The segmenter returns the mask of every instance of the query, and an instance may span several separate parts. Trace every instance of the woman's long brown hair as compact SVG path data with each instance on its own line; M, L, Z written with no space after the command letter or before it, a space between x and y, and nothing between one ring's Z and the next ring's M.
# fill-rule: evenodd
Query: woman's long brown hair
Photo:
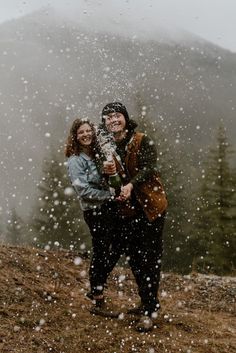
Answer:
M67 141L65 145L65 157L69 157L73 155L79 155L81 151L81 146L77 139L77 131L82 125L87 124L91 127L93 133L92 144L91 142L91 147L95 149L96 147L96 137L95 128L93 124L89 120L81 119L77 118L79 119L74 120L68 136Z

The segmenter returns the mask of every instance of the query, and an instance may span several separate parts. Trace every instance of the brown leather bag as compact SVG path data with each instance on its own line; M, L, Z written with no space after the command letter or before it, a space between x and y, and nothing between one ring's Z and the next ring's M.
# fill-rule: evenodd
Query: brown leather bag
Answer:
M152 222L165 211L168 205L166 195L164 190L159 176L155 171L151 178L146 182L140 185L134 191L136 198L138 201L133 208L123 205L123 210L124 214L127 213L127 217L131 212L129 214L129 208L133 209L132 210L134 215L142 208L146 215L149 221ZM139 132L135 132L133 136L131 142L128 144L126 160L126 165L131 177L137 174L138 167L137 169L138 161L138 152L140 148L141 142L144 134Z
M147 183L143 183L135 192L138 200L150 222L153 221L165 211L168 205L166 195L160 180L158 173L154 173L152 177Z

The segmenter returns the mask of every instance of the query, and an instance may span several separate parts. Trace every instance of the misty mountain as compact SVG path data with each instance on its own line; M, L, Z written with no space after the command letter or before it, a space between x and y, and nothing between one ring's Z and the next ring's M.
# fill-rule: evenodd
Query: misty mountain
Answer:
M178 149L186 152L189 165L196 163L193 159L195 152L206 148L213 143L219 122L222 118L232 144L236 125L235 115L236 99L236 55L199 38L188 34L185 39L180 40L166 39L139 39L135 37L123 36L101 32L91 25L91 30L78 23L70 21L51 10L38 12L5 23L0 26L0 93L1 115L0 127L1 167L1 201L3 213L16 204L21 213L27 214L36 195L37 184L41 176L41 167L42 159L49 154L50 146L54 146L63 160L63 145L73 119L79 116L98 121L102 107L109 101L120 100L126 105L131 115L135 118L140 112L140 106L145 105L147 109L147 121L155 121L158 133L166 135L170 144L175 145L178 141Z

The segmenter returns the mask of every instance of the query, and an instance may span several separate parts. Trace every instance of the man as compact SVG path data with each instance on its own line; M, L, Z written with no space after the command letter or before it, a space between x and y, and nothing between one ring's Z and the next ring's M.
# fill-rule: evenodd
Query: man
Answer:
M138 291L141 301L140 305L128 311L129 314L141 315L135 329L139 331L150 331L153 327L153 318L157 317L157 312L160 306L157 296L159 286L162 251L162 235L167 205L166 197L158 175L156 164L157 160L157 152L152 140L147 135L134 131L138 124L130 119L126 108L121 102L114 102L106 105L102 111L102 123L104 127L108 132L113 134L116 145L116 152L119 158L116 164L121 176L123 184L118 200L120 207L119 213L121 234L114 247L118 254L124 252L127 256L138 287ZM105 173L109 174L112 172L105 168Z

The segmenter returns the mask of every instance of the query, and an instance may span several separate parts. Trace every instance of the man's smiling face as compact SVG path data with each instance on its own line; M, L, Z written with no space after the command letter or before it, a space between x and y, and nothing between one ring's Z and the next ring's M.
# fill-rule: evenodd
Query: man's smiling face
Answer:
M119 112L113 112L115 113L111 113L105 116L104 115L105 120L105 124L108 131L114 134L120 133L124 131L126 126L126 122L125 118L123 114Z

